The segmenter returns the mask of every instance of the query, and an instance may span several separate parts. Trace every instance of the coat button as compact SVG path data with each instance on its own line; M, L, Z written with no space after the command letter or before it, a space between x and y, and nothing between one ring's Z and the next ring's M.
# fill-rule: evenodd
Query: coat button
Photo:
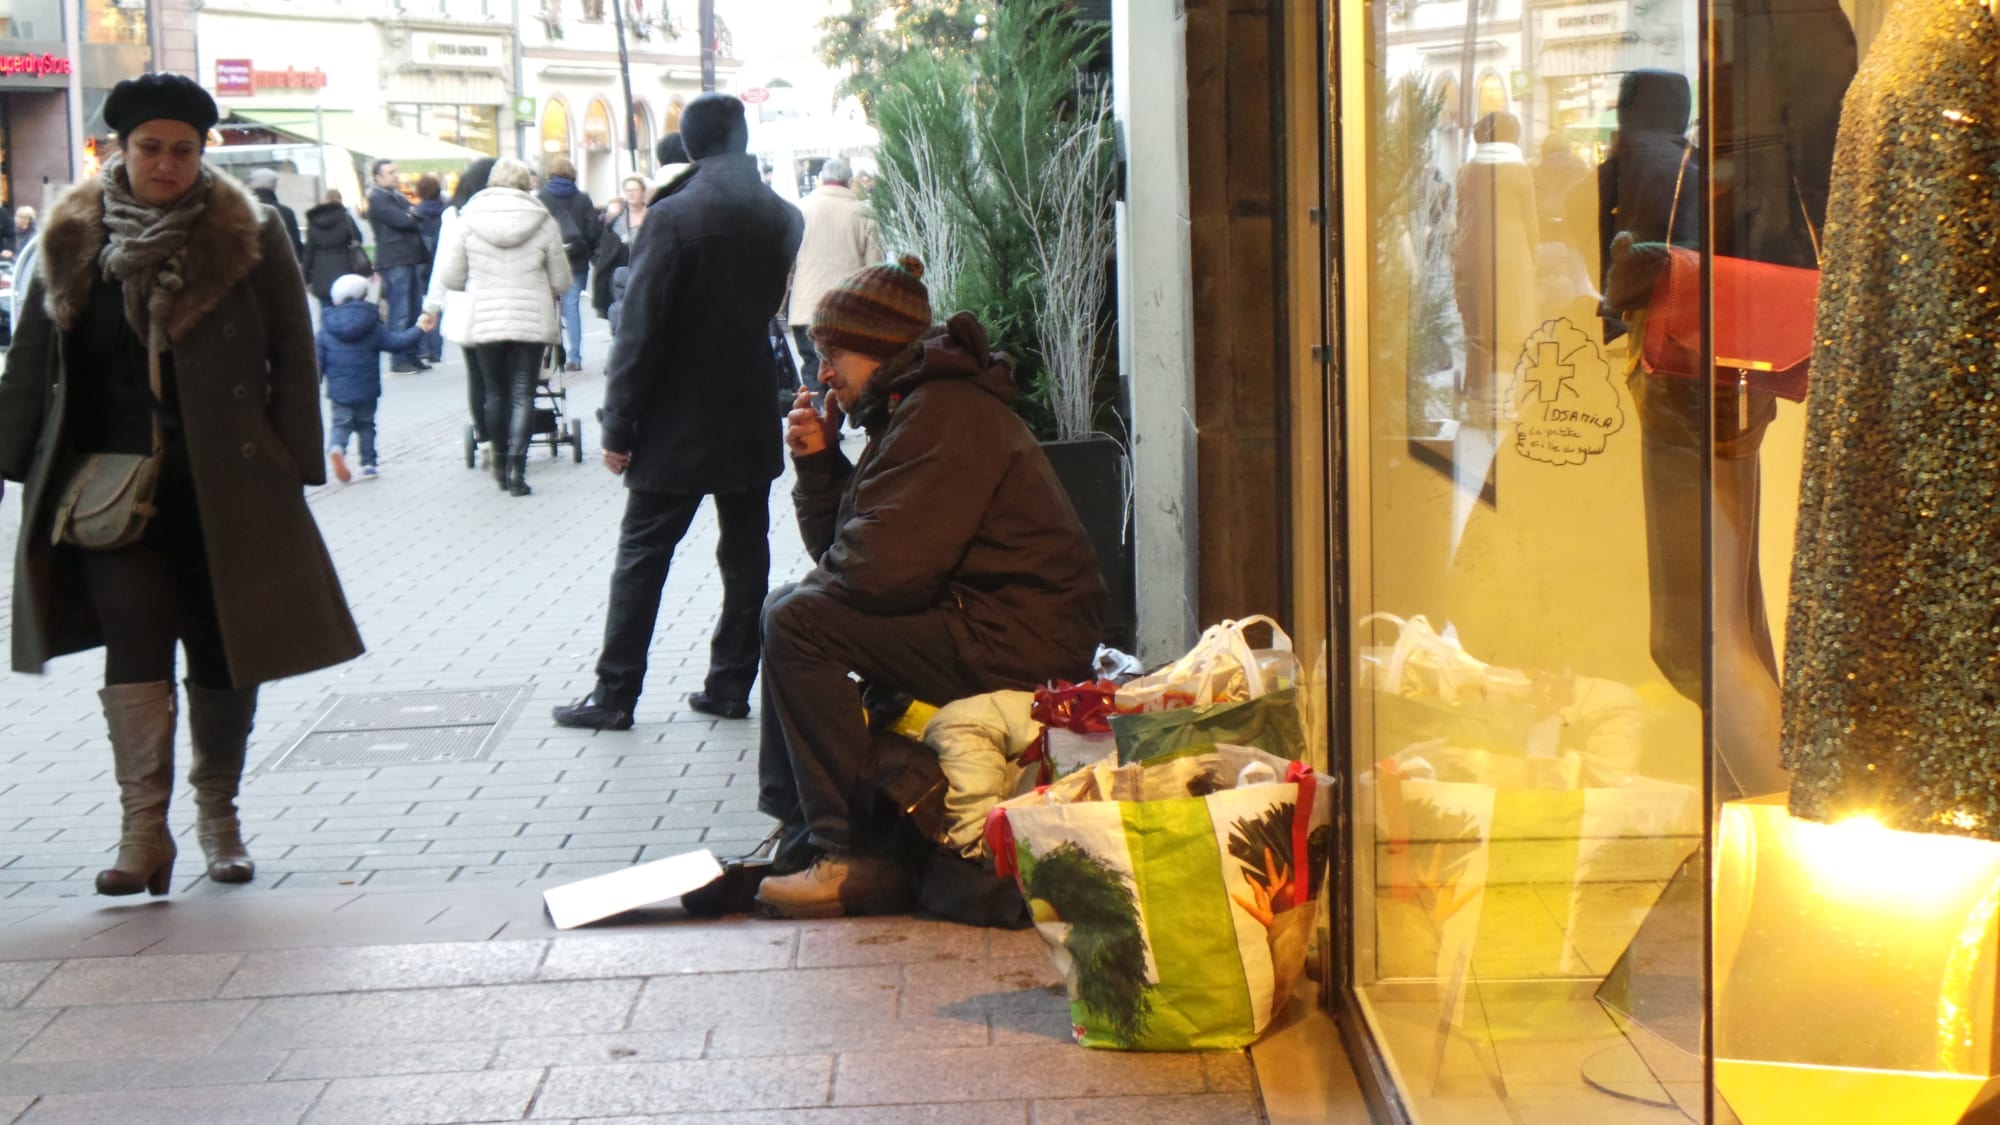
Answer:
M256 455L256 448L254 444L250 442L244 442L241 448L241 454L244 459L248 460L253 459Z
M234 339L237 333L235 324L232 322L225 322L222 328L222 332L226 339Z
M239 400L247 398L248 394L247 387L242 384L238 384L233 387L232 392L234 397Z

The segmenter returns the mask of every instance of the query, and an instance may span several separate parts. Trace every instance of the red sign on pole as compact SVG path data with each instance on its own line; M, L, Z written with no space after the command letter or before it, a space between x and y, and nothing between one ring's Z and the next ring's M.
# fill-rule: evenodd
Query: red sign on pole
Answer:
M217 59L215 65L215 93L224 96L248 96L254 92L252 75L253 68L251 59Z
M770 97L770 92L768 88L760 87L754 87L743 90L738 96L740 100L747 104L757 104L767 101Z

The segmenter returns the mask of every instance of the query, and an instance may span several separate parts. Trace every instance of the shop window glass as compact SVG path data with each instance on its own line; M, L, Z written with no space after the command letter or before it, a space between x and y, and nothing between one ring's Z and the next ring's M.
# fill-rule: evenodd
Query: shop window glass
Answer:
M1694 246L1701 236L1700 171L1674 206L1681 155L1694 150L1701 22L1695 0L1442 0L1333 6L1347 222L1348 278L1336 316L1347 329L1353 672L1350 754L1352 1001L1403 1083L1396 1092L1411 1120L1583 1124L1700 1120L1702 1100L1704 758L1702 426L1656 402L1661 427L1643 419L1626 322L1599 307L1610 280L1645 288L1605 232Z
M587 107L583 130L584 148L590 152L606 152L613 147L610 109L602 99L593 99Z
M570 127L567 106L559 100L552 99L546 103L541 120L541 150L544 156L561 154L566 155L570 152Z
M146 3L142 0L82 0L81 29L85 43L131 46L149 46L149 29ZM60 29L54 29L54 37L60 36Z
M634 103L633 111L632 130L642 169L652 167L655 135L653 128L651 109L644 101Z
M1994 356L2000 353L2000 198L1990 179L2000 160L2000 18L1987 0L1428 2L1338 6L1333 41L1348 259L1334 315L1345 326L1352 599L1350 998L1389 1065L1397 1114L1414 1121L1611 1122L1973 1122L1997 1066L1993 966L2000 948L2000 545L1990 522L2000 480Z

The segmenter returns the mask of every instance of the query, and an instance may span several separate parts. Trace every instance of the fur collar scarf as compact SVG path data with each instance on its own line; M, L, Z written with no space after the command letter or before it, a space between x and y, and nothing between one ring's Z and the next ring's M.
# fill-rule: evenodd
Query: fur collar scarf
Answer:
M255 269L261 257L260 232L263 209L227 172L208 165L213 179L207 206L195 224L183 252L185 282L165 331L170 341L176 341L223 301L232 288ZM48 215L41 231L38 267L44 282L44 306L58 330L69 331L80 322L98 275L97 257L106 239L101 186L93 181L71 188Z

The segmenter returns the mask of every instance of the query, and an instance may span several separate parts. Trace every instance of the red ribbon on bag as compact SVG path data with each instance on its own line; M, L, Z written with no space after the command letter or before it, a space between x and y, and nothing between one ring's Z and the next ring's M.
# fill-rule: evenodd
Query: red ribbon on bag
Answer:
M1109 718L1119 712L1116 702L1117 685L1108 679L1079 684L1059 680L1036 691L1031 708L1031 717L1046 726L1082 734L1109 732Z
M1293 904L1303 904L1309 901L1311 885L1310 881L1312 866L1309 845L1309 834L1317 791L1317 776L1312 768L1304 763L1293 760L1288 767L1285 781L1297 784L1298 797L1293 826Z
M1002 878L1014 878L1018 883L1019 871L1016 853L1016 842L1005 809L996 807L988 812L983 832L988 854L993 858L995 874Z

